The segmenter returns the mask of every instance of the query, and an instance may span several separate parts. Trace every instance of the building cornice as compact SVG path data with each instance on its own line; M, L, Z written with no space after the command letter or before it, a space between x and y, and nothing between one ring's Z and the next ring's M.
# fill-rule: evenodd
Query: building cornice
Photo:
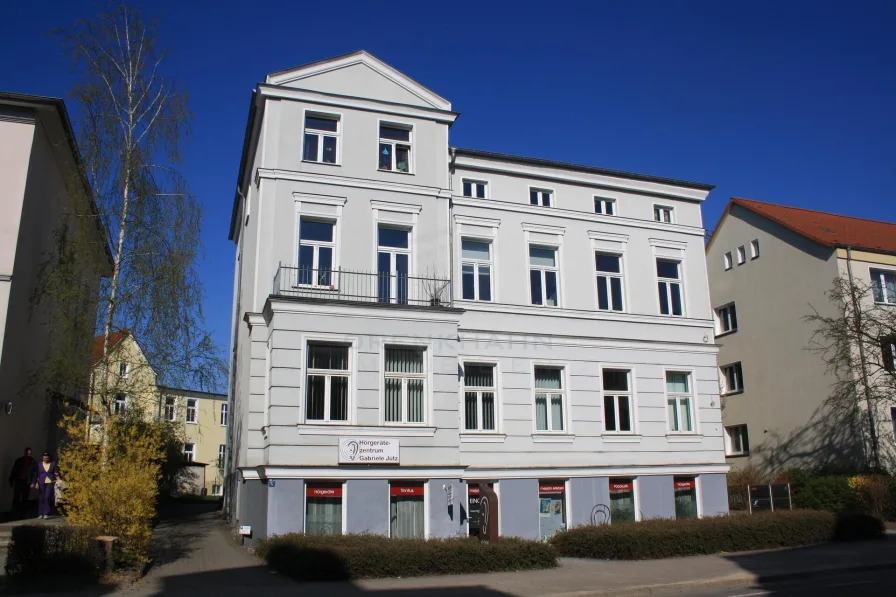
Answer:
M278 169L271 169L259 168L256 173L256 179L286 180L298 182L348 187L425 196L451 199L451 190L411 184L385 182L324 174L319 174Z

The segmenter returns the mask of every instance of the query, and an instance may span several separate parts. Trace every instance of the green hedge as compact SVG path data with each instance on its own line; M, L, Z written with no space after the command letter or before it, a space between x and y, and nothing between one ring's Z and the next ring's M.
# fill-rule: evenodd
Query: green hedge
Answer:
M634 524L579 527L554 535L550 542L561 556L597 559L631 560L650 559L803 546L839 540L853 540L885 537L881 520L861 514L839 516L823 511L798 511L759 513L749 516L720 517L686 520L649 520Z
M505 538L493 544L483 544L472 538L437 540L409 539L394 539L372 535L317 536L297 534L286 534L261 541L256 551L274 570L300 581L328 581L373 578L404 577L553 568L557 564L554 549L546 543Z
M824 476L811 476L792 484L792 490L793 504L795 508L818 510L825 510L831 512L849 512L859 510L860 505L856 490L850 486L848 475L826 475Z
M10 582L20 584L46 584L54 581L79 582L90 583L98 581L104 567L104 553L97 543L92 539L99 534L93 529L63 525L56 526L40 525L22 525L13 528L5 569Z

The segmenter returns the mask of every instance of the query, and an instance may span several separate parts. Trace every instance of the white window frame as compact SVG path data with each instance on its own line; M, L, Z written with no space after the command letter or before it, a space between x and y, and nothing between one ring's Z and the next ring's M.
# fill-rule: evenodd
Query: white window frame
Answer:
M657 204L653 204L653 220L658 223L675 224L674 207L667 205Z
M307 287L313 287L322 286L326 288L334 288L337 282L336 278L338 269L337 264L337 220L333 218L321 217L300 214L298 218L296 234L297 234L297 247L295 257L296 257L297 277L301 271L300 264L300 252L302 246L309 246L313 249L312 272L320 272L319 252L321 247L330 248L332 257L330 269L330 284L326 285L320 283L319 277L312 277L312 284L297 284L298 286ZM301 223L303 219L309 221L331 225L333 229L332 241L303 240L301 237Z
M759 239L755 239L750 242L751 250L751 259L756 259L760 257L760 252Z
M343 119L341 113L332 113L308 110L304 110L302 120L303 127L302 146L302 161L308 163L321 164L329 166L341 166L342 146ZM330 120L335 120L337 124L337 128L336 132L319 130L307 127L306 120L308 116L315 118ZM336 141L336 150L335 163L325 162L322 160L323 156L323 138L324 136L335 137ZM304 152L305 135L312 134L317 136L317 150L318 160L311 160L306 158Z
M555 190L550 188L528 185L527 204L531 207L543 207L552 208L556 207L556 197ZM539 193L539 204L531 204L531 195L533 191ZM549 201L548 205L543 205L544 193L548 194Z
M638 434L638 423L635 381L636 375L635 368L629 364L603 364L600 370L600 399L601 421L601 434L610 435L632 436ZM604 390L604 377L606 371L627 371L628 377L628 392L610 391ZM619 431L619 397L627 397L629 405L631 431ZM608 395L614 396L614 406L617 430L607 430L607 421L605 409L605 398Z
M490 199L489 186L489 180L465 178L461 178L461 196L465 198L480 199ZM476 185L483 185L483 197L478 197L475 193L476 189ZM468 184L471 184L471 195L466 195L464 186Z
M667 423L667 434L674 435L694 435L698 434L697 399L697 394L695 384L695 371L691 369L672 368L674 369L664 369L663 376L664 392ZM670 373L675 374L683 374L687 376L689 393L670 393L668 390L668 376ZM691 430L682 430L682 413L681 404L683 400L689 402L690 424ZM676 422L678 429L674 429L668 413L668 404L669 400L676 400L676 411L678 418Z
M219 444L218 454L217 461L222 467L224 463L226 458L226 444Z
M625 263L624 254L613 251L601 250L598 249L593 252L595 256L595 276L597 287L603 283L606 289L608 300L608 309L601 309L599 301L599 290L596 298L597 310L609 313L626 313L627 303L625 276ZM618 257L620 265L620 273L606 272L597 269L597 254ZM619 278L622 296L622 301L621 310L612 309L612 295L610 278Z
M130 368L129 363L123 361L119 363L119 377L122 379L127 379L130 372Z
M113 398L113 413L120 416L126 414L129 404L129 394L125 392L123 393L117 393ZM123 396L123 399L119 400L119 396Z
M185 411L185 423L190 424L199 424L199 398L186 398ZM191 409L191 401L193 405ZM191 413L193 417L191 421Z
M354 423L354 405L355 405L353 372L357 357L357 339L345 339L341 337L311 336L304 338L303 345L304 349L302 357L303 361L302 365L303 381L301 404L302 419L304 423L316 425L346 425ZM320 369L312 369L307 366L310 346L315 344L322 345L337 345L347 347L348 370ZM344 377L348 378L346 414L346 420L330 420L331 377ZM308 378L313 375L325 377L324 394L324 419L308 419L308 402L307 391L309 382Z
M715 309L716 333L716 337L738 332L738 326L735 321L737 318L735 301L732 301ZM734 318L731 317L732 311L734 314ZM724 329L727 323L728 329Z
M733 431L736 430L747 429L747 439L749 444L749 433L747 424L724 426L725 436L725 440L726 456L747 456L750 452L749 445L745 451L743 448L743 438L741 434L741 451L734 450L734 438Z
M896 296L890 296L887 290L886 276L891 276L896 277L896 271L882 268L869 268L870 277L873 286L874 278L878 278L881 285L881 292L883 300L879 301L875 298L872 291L872 298L876 304L887 305L896 305Z
M460 248L461 252L460 261L461 272L460 283L460 299L462 300L489 303L495 303L495 267L494 263L495 249L493 239L489 238L480 238L468 236L461 236ZM487 244L489 247L489 259L485 260L468 258L463 257L463 241L469 241ZM471 265L474 270L474 299L463 299L463 269L464 265ZM489 280L489 290L491 298L490 300L481 299L479 270L480 266L488 266L490 271Z
M596 214L612 217L618 216L618 201L614 198L598 195L594 195L594 208ZM613 214L608 214L606 209L608 204L612 205ZM601 208L601 211L597 211L598 204Z
M170 422L174 422L177 420L178 400L176 396L170 395L163 396L163 410L162 415L164 420ZM168 399L172 400L172 405L167 404ZM171 410L169 415L169 406Z
M374 267L373 271L379 273L379 253L390 253L390 287L389 302L393 304L398 303L398 281L396 255L403 254L408 255L408 278L415 277L414 251L415 241L415 227L409 223L398 224L378 219L375 223L375 240ZM383 246L379 246L379 228L388 228L408 232L408 247L404 248ZM408 294L406 298L409 302L418 298L411 296L413 288L409 278L408 285Z
M527 266L527 279L529 291L529 306L536 307L559 308L562 306L563 294L561 284L560 251L560 246L530 241L527 244L526 256ZM536 248L553 250L555 254L555 264L553 267L532 265L530 251L532 247ZM556 273L556 280L557 298L556 305L550 305L546 304L546 271L552 271ZM542 297L542 302L538 304L533 302L531 279L531 273L533 269L539 271L541 281Z
M746 261L746 250L744 245L742 245L737 247L736 251L737 253L737 261L738 265L743 265Z
M720 366L720 374L723 388L722 395L730 395L742 393L744 389L743 369L741 361L736 361ZM729 387L727 369L736 367L740 369L740 378L741 386L733 389ZM735 380L738 379L736 373L734 376Z
M539 435L568 435L572 433L570 429L569 396L567 374L568 364L554 361L534 361L531 369L533 393L532 398L533 433ZM538 368L560 370L561 389L538 388L535 384L536 372ZM541 393L547 395L547 430L541 430L537 429L537 401L536 396ZM561 395L562 423L564 428L559 430L552 429L553 421L551 414L551 395Z
M377 119L377 130L376 159L375 165L378 172L395 173L400 174L411 175L415 174L415 127L413 123L406 123L390 120ZM389 139L383 139L380 135L381 127L384 127L405 130L409 131L409 141L406 142ZM387 144L392 146L391 154L392 170L380 169L379 164L379 152L380 144ZM405 172L396 169L396 145L404 145L408 147L408 170Z
M658 311L661 316L672 317L687 317L687 311L685 299L684 274L683 260L679 257L655 256L654 265L654 270L656 273L657 284L662 283L666 284L665 288L667 303L669 307L669 313L662 313L662 303L659 298L659 288L657 288L657 301ZM660 277L656 268L656 260L672 261L677 263L678 267L678 279ZM679 316L673 313L673 305L671 289L671 284L677 284L679 288L681 307L682 312Z
M492 367L493 373L493 385L489 387L479 386L466 386L464 376L460 381L460 434L491 435L500 434L502 427L500 398L498 389L500 385L499 372L499 362L492 360L485 360L474 357L467 358L461 357L459 362L465 375L467 365ZM482 393L492 393L494 397L494 429L482 429L483 415ZM477 393L477 429L466 429L466 395L467 391Z
M219 423L221 427L228 427L229 418L229 406L227 402L222 402L220 406L219 417Z
M346 199L338 197L301 195L303 194L293 193L296 208L294 228L295 232L293 253L295 260L295 265L298 270L301 241L300 234L301 219L305 218L314 221L334 223L332 271L331 280L334 286L338 284L337 274L340 261L341 222L343 209ZM316 250L313 265L317 267L318 251ZM312 245L319 242L324 246L328 243L317 241L308 241ZM317 289L326 288L317 285Z
M184 462L195 462L196 454L197 450L196 449L197 446L196 442L185 442L183 450ZM188 445L191 449L187 450Z
M431 374L432 368L432 350L430 344L422 344L418 342L407 341L385 340L382 345L381 357L380 404L380 424L385 426L418 427L426 427L431 420L432 400L432 378ZM410 349L423 351L423 373L387 372L385 364L386 360L386 352L389 348ZM423 415L423 421L417 422L407 422L407 383L407 379L422 379L424 385L423 392L424 396ZM398 379L402 380L401 392L402 408L402 421L389 421L385 419L386 414L385 401L385 382L387 378Z
M308 499L307 492L309 485L317 485L321 484L328 485L340 485L342 494L340 499L342 508L342 513L341 530L339 535L345 535L347 524L347 493L348 485L346 481L331 481L326 478L321 480L305 481L302 486L303 495L302 512L303 527L302 532L307 534L307 521L308 517L307 502Z
M221 484L212 484L212 490L211 495L213 496L217 496L219 497L223 495L223 485Z
M733 252L729 251L724 253L723 260L724 258L724 268L726 271L732 269L733 265L733 258L732 253Z

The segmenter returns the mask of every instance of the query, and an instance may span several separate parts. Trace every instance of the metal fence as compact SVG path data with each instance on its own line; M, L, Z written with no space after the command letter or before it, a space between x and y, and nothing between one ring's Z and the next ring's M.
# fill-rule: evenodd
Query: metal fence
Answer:
M280 264L274 278L273 295L308 298L386 304L450 307L449 280L441 278L408 276L401 273L352 271L340 269L314 269L302 267L286 266Z

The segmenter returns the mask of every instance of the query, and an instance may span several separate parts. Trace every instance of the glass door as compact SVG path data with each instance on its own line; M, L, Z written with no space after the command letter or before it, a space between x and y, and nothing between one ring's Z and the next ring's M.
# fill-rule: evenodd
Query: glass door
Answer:
M406 304L408 300L408 280L410 265L410 252L409 241L410 231L382 226L378 230L378 255L377 259L378 271L378 301L382 303L391 303Z

